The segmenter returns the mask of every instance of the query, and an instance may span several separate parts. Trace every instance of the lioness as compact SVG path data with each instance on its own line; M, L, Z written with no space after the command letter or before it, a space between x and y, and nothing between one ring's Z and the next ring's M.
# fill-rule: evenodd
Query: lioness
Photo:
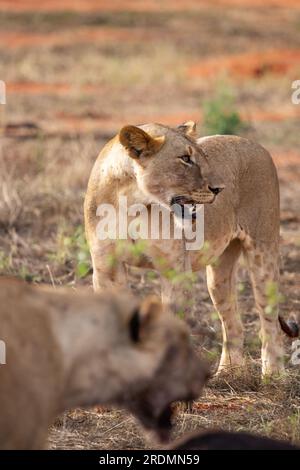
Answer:
M6 346L6 364L0 366L0 449L38 449L45 445L48 427L56 416L65 410L78 406L84 407L99 404L109 404L125 407L138 417L144 426L157 432L159 438L166 438L170 429L171 403L175 400L185 400L198 397L207 376L207 368L200 363L190 344L188 333L183 323L172 316L162 314L161 303L147 298L141 305L126 293L109 292L93 296L87 293L70 291L70 289L52 289L33 287L13 280L0 280L0 339Z
M138 262L161 272L163 302L174 303L176 309L192 296L184 284L173 283L166 274L171 270L178 272L199 271L206 264L208 289L213 302L222 322L223 338L223 348L218 371L234 366L239 367L243 365L243 328L236 302L235 275L239 256L243 253L247 261L254 290L256 305L261 319L262 363L262 375L277 374L283 370L283 349L278 320L276 286L278 282L279 206L279 191L276 170L270 155L263 147L244 138L233 136L213 136L195 139L195 123L189 122L174 129L158 124L149 124L138 127L126 125L102 150L91 173L85 200L85 226L93 263L93 284L96 291L108 285L122 284L125 278L120 275L120 264L109 262L116 253L123 263L136 264L138 259L125 251L120 258L117 241L112 239L100 240L97 235L97 207L104 203L118 205L119 195L127 195L128 204L143 203L150 208L152 203L158 203L170 209L173 204L204 204L204 224L205 246L199 251L186 251L184 240L148 239L143 258Z

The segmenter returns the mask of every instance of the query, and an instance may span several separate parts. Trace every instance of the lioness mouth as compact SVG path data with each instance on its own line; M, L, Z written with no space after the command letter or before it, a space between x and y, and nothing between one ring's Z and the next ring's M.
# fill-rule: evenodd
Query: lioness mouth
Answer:
M178 218L185 219L195 219L197 215L197 206L195 202L191 199L188 198L184 196L176 196L171 199L171 200L170 204L172 208L174 213Z

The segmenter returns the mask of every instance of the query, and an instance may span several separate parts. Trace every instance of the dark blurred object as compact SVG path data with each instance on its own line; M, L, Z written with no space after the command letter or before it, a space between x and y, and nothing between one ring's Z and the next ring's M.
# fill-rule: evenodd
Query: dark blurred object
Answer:
M170 449L175 450L300 450L300 447L293 446L287 442L275 440L246 433L229 432L221 431L213 431L205 433L196 433L190 434L177 441Z
M283 318L283 317L279 315L279 321L281 328L286 335L292 338L295 338L299 336L299 327L298 323L294 320L288 319L286 322Z
M36 137L40 134L42 130L36 123L32 122L23 122L19 123L8 123L5 127L5 134L7 137L24 138L29 138Z

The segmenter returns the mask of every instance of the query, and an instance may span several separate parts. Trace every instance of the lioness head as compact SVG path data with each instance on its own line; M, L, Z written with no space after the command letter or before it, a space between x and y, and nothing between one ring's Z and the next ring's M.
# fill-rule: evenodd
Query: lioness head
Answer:
M110 325L106 332L109 344L107 348L109 352L104 359L106 369L110 371L103 383L101 379L101 386L110 391L110 402L124 407L134 414L147 429L154 431L161 440L166 440L171 429L172 403L179 400L190 400L198 397L208 376L208 369L196 355L193 349L188 331L185 325L182 321L163 310L161 303L151 297L139 303L134 299L117 296L112 300L115 306L115 314L110 315ZM96 354L95 356L95 370L96 368Z
M124 126L119 133L119 140L129 155L135 162L135 168L137 183L140 189L155 201L169 208L176 204L182 206L186 204L197 204L212 203L223 188L224 184L217 175L212 175L207 157L194 139L195 129L195 123L189 121L176 129L172 129L158 124L148 125L139 127L131 126Z
M136 347L150 351L162 349L162 353L155 369L152 379L131 396L126 406L129 410L134 413L145 427L156 432L161 440L167 440L171 427L171 420L173 411L171 404L176 401L182 400L186 401L198 398L209 375L207 366L197 357L192 346L189 333L183 322L163 310L161 303L150 297L144 301L131 319L131 334L136 342Z

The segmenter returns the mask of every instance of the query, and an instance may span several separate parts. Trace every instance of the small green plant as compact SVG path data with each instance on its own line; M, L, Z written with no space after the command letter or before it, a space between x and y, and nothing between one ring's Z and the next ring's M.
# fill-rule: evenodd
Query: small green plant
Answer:
M299 438L299 431L300 415L299 410L297 410L289 416L289 422L291 431L292 443L296 443Z
M157 274L155 271L148 271L146 275L148 280L151 281L153 281L159 278L158 272Z
M49 259L59 264L65 264L69 261L75 261L75 273L78 278L82 278L86 276L89 272L91 268L89 248L85 237L83 225L79 225L75 231L72 235L66 235L65 229L60 230L58 234L57 241L57 249L55 254L51 253L49 256Z
M239 282L237 285L237 289L239 293L243 293L245 290L245 283L243 282Z
M236 109L235 106L234 98L230 91L223 89L210 100L205 102L203 107L204 109L204 123L205 131L208 135L219 134L225 135L232 134L237 134L243 127L243 123L239 113Z
M209 350L204 350L204 355L209 362L211 362L217 360L219 358L220 352L216 347L215 349Z
M19 277L25 281L27 282L40 283L42 279L41 276L38 275L31 272L30 271L27 266L23 265L19 268L19 269L17 273L18 277Z
M213 255L213 251L209 242L205 241L198 255L200 264L204 267L208 264L213 266L217 266L219 262L219 258L217 256Z
M115 251L107 256L106 261L108 266L112 268L116 267L120 261L120 260L125 259L130 260L128 259L133 259L138 264L144 255L147 246L145 240L137 240L134 244L130 241L126 240L118 240L116 243Z
M211 315L211 320L214 321L215 321L219 319L219 315L217 311L213 311L212 313L211 311L210 317Z
M278 288L278 284L275 282L268 282L266 288L266 295L268 300L268 304L265 309L265 313L271 315L277 315L277 308L280 303L284 302L285 299L283 295L279 292Z
M1 251L0 254L0 273L2 274L6 273L10 267L11 263L10 257L6 255L5 254L5 253Z
M87 275L91 268L90 256L90 252L87 241L85 235L83 225L79 225L74 234L74 239L76 263L76 274L79 278L83 278Z
M184 309L178 309L176 313L176 314L178 317L179 318L182 320L184 320L185 316L185 314Z

